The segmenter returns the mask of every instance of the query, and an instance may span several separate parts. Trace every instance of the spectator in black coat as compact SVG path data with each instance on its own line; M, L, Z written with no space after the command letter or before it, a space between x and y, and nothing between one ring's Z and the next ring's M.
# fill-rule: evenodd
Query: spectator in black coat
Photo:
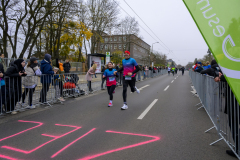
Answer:
M14 110L17 103L18 102L20 101L22 93L22 88L21 77L27 75L24 69L25 63L26 62L22 59L19 59L15 60L11 67L8 68L5 74L6 78L6 88L8 91L9 92L7 100L7 105L6 110L8 111L12 111L12 114L16 114L18 112L14 111Z
M70 73L71 66L68 59L67 59L65 63L63 65L65 74L66 73Z
M102 67L101 73L102 71L102 78L101 89L104 90L103 85L106 79L107 78L103 78L103 74L106 69L104 65Z
M0 88L1 90L0 95L1 93L0 98L0 111L2 111L2 107L3 105L6 106L5 103L6 95L7 95L5 83L4 76L4 66L1 62L0 64Z
M212 60L211 64L211 68L209 68L200 72L202 74L206 74L213 77L217 77L218 75L218 71L219 73L220 69L216 61L217 60Z

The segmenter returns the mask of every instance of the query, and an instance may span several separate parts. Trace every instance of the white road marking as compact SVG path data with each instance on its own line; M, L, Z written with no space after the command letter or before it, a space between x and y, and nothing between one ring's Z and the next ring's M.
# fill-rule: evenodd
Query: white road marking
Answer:
M151 85L146 85L138 89L141 90Z
M173 83L175 81L173 80L171 83Z
M169 85L163 90L166 91L170 86Z
M144 117L150 110L155 104L158 100L159 99L155 99L146 109L137 119L143 119Z

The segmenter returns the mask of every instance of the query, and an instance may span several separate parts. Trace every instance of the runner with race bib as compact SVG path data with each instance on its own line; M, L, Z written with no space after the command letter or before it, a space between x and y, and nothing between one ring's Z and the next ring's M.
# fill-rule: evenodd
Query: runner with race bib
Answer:
M108 93L110 97L110 101L108 105L108 107L114 106L113 105L112 101L113 99L113 92L115 91L116 85L116 77L118 77L118 75L117 70L113 68L113 63L111 62L109 62L107 68L109 68L105 70L103 76L103 78L106 78L106 82Z
M135 85L136 78L135 77L136 74L140 69L135 59L131 58L130 57L130 52L126 50L124 54L125 58L126 59L122 60L122 68L121 68L117 71L119 72L123 71L123 98L124 104L122 108L120 109L124 110L128 109L127 102L127 89L128 85L130 86L131 90L131 92L135 92L135 91L139 94L140 92Z

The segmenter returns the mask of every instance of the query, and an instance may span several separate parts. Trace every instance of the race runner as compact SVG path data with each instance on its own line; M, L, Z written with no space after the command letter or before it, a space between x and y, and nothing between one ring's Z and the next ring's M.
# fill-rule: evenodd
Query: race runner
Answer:
M121 68L117 71L119 72L123 71L123 100L124 104L122 108L120 109L124 110L128 109L127 102L127 89L128 85L130 86L131 90L131 92L135 92L135 91L139 94L140 92L135 85L136 78L135 77L136 74L140 69L135 59L131 58L130 57L130 52L126 50L124 54L125 58L126 59L122 60L122 68ZM135 70L134 68L135 66Z
M108 105L108 107L109 107L113 106L112 102L113 98L113 94L115 90L116 86L116 77L118 77L118 75L117 70L113 68L113 63L111 62L109 62L107 66L108 69L105 70L103 76L103 78L106 78L106 82L108 93L110 97L110 101Z

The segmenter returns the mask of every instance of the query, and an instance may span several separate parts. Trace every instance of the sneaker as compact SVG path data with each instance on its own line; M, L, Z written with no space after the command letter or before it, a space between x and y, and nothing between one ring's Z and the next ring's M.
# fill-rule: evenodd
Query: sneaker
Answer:
M37 107L33 105L29 106L29 105L25 108L30 109L35 109Z
M125 103L122 108L121 106L121 110L125 110L129 108L128 107Z
M20 105L23 106L25 105L25 102L19 102Z
M139 95L140 94L140 90L135 86L136 91Z
M13 115L18 114L16 113L18 112L14 111L10 113Z
M58 98L60 101L64 102L66 100L62 97Z
M231 156L234 157L236 157L237 158L233 151L231 150L226 150L226 153Z
M113 104L109 102L108 107L109 107L113 106Z

